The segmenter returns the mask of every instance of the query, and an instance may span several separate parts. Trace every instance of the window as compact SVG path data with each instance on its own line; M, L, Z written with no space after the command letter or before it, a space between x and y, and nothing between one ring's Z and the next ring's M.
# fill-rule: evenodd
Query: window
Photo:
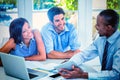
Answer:
M9 25L11 21L12 19L13 21L13 19L18 17L17 12L17 8L16 1L18 0L0 0L0 25L3 26L9 26Z
M77 29L78 15L78 10L77 12L78 6L78 0L33 0L33 18L32 16L33 22L33 28L36 28L41 29L49 20L48 21L47 13L48 9L49 9L54 6L59 6L63 8L66 14L65 17L66 21L68 21L74 24Z

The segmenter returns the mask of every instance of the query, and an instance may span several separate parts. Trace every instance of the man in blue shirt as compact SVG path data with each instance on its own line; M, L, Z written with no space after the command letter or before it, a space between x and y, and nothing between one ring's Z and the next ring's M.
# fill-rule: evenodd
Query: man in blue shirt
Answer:
M63 77L68 78L83 78L92 79L97 80L95 79L104 80L120 80L120 43L119 45L120 41L120 31L118 31L119 17L119 16L114 10L108 9L107 10L103 10L97 17L97 21L96 28L98 30L99 36L86 50L82 51L79 53L73 56L70 60L70 61L74 61L78 66L85 62L94 58L98 56L99 56L99 57L102 67L104 66L104 68L102 68L100 72L93 73L91 72L85 72L80 68L78 68L74 66L72 66L72 70L70 71L65 69L61 69L60 73ZM104 50L106 42L108 42L108 44L109 44L107 48L109 50L105 51L107 52L106 60L103 61L102 61L104 56L105 58L104 51ZM105 62L106 61L106 65L101 63ZM66 74L63 74L64 73Z
M81 51L79 49L80 45L80 42L79 44L77 32L75 28L72 24L68 23L65 22L64 17L65 13L62 8L58 7L53 7L50 9L49 10L47 14L48 14L49 21L51 21L44 26L43 27L41 31L41 34L44 42L47 55L48 58L54 58L59 59L66 58L70 58L75 54Z

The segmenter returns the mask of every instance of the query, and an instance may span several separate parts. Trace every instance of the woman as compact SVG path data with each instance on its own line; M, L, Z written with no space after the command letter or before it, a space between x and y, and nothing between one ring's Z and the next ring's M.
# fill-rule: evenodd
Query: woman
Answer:
M9 52L10 54L20 56L25 58L25 60L46 60L46 55L44 46L41 35L40 35L39 31L36 30L32 31L27 20L23 18L16 18L18 19L14 19L11 23L9 29L10 35L10 39L0 50L0 52L4 52L8 53Z

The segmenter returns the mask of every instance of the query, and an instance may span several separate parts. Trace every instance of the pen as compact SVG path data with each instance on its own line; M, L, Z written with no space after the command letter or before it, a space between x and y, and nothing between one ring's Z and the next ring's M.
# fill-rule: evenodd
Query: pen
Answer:
M61 64L66 62L70 59L67 59L62 62L61 63Z

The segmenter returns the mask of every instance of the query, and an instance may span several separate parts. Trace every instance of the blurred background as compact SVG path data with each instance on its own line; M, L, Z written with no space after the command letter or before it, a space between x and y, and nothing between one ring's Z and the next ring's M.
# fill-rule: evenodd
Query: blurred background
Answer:
M95 28L96 21L96 17L99 12L105 9L113 9L117 11L120 15L120 0L0 0L0 42L1 46L4 44L9 37L9 28L10 22L14 19L18 17L23 17L27 19L30 23L30 24L33 29L37 29L41 30L42 27L48 22L47 13L48 9L54 6L58 6L63 8L65 12L66 13L65 18L67 22L71 22L75 26L77 30L79 35L79 39L81 43L81 48L83 48L83 49L89 45L96 37L97 36L97 32ZM120 24L119 27L120 29Z

